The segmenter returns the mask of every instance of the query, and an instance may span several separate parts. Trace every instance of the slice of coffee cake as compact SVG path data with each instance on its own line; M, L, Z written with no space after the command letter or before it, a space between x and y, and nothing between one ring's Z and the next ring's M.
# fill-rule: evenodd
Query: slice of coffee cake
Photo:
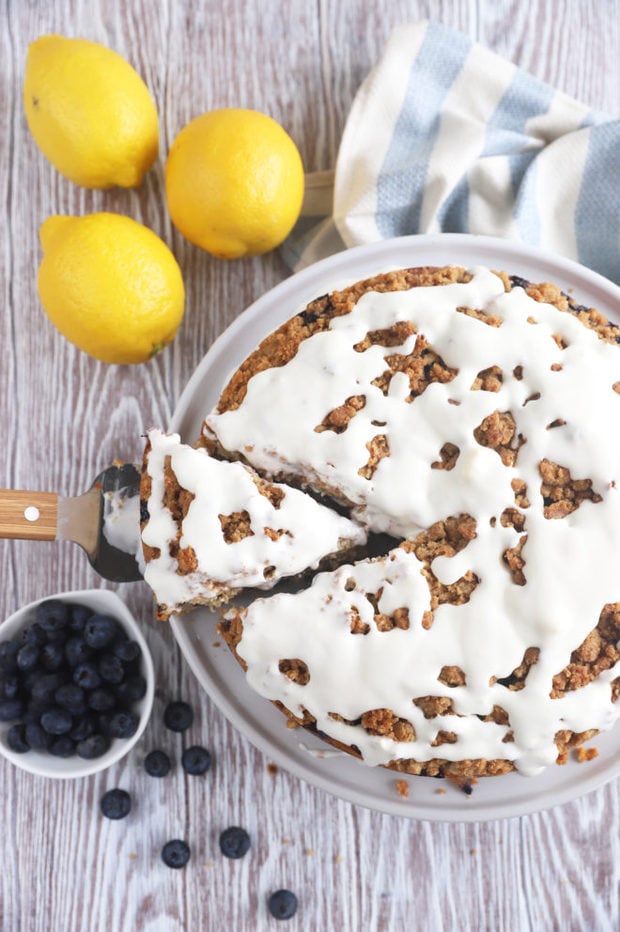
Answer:
M317 566L332 555L365 543L367 534L357 523L320 504L309 495L296 489L263 480L251 469L238 462L219 461L205 451L183 444L177 434L167 435L158 430L150 430L145 451L141 487L141 533L146 564L144 578L153 590L158 606L158 617L164 618L198 604L214 606L224 603L239 589L252 588L267 589L283 578L297 575Z

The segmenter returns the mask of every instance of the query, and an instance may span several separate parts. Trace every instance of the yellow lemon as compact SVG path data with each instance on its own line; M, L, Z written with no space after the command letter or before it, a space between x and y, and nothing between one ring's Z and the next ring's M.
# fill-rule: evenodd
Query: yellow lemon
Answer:
M198 117L185 126L173 142L166 164L166 194L171 217L176 227L191 242L218 257L230 259L264 253L278 246L291 230L300 212L304 190L304 177L302 160L292 139L275 120L257 111L231 108L211 111Z
M41 225L40 236L44 255L39 269L38 286L40 299L50 320L65 337L90 355L105 362L119 364L144 362L153 356L174 338L183 317L184 303L184 287L180 269L170 250L154 232L128 217L111 213L95 213L84 217L52 216Z
M115 52L95 42L45 34L29 46L24 83L24 107L29 128L38 146L50 162L65 176L77 184L90 188L133 187L138 185L158 155L159 129L157 112L148 88L128 62Z

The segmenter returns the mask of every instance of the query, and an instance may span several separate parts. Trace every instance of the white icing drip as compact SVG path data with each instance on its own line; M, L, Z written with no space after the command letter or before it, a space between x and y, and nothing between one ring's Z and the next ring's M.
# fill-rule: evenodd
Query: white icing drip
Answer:
M177 434L167 435L153 429L148 434L151 445L146 468L152 484L148 502L149 520L142 532L143 543L160 549L160 556L148 562L143 576L153 590L159 604L173 608L201 597L208 599L216 597L223 589L247 587L270 588L280 579L316 567L322 558L346 545L363 544L367 536L360 526L320 504L303 492L281 485L275 486L285 494L277 508L258 489L253 472L242 464L218 461L210 457L205 450L182 444ZM179 529L171 513L164 505L164 466L168 456L179 485L194 496L182 524L180 548L193 547L198 565L195 572L179 576L177 560L169 554L169 544L175 540ZM232 543L226 542L219 516L244 511L249 514L251 535ZM275 540L265 532L265 528L282 532Z
M240 408L207 418L207 427L228 450L244 450L257 468L288 473L338 489L354 506L354 514L372 529L409 537L449 515L470 514L477 520L477 536L458 556L433 561L438 578L450 584L470 569L481 580L466 605L439 605L429 631L418 620L429 600L414 556L401 553L387 565L365 564L320 577L307 592L257 601L247 610L239 652L248 665L248 679L259 692L294 709L302 705L317 717L318 727L337 740L356 744L369 764L385 763L401 756L422 759L510 758L523 773L535 773L556 758L553 736L560 729L610 728L620 712L611 702L610 681L620 673L617 666L561 699L550 699L551 681L594 627L605 604L620 601L620 442L615 427L620 416L620 396L611 388L620 378L619 347L606 343L569 313L530 299L520 287L506 293L498 276L479 267L470 283L362 296L351 313L333 319L330 329L303 341L292 361L253 376ZM433 382L409 404L409 378L397 372L386 396L372 382L387 369L386 356L412 352L415 333L399 347L370 346L364 353L353 349L368 333L410 320L448 367L459 370L450 383ZM390 589L412 613L410 629L353 636L350 630L350 594L342 590L341 582L349 572L363 591L377 592L383 572L397 575ZM544 457L569 469L573 479L590 479L600 502L585 501L565 519L544 518L539 463ZM523 439L515 467L504 466L497 452L478 444L473 430L494 411L510 412ZM366 710L386 707L413 723L417 740L400 744L330 718L330 710L353 720ZM501 556L522 539L514 528L501 526L500 514L515 503L512 479L525 481L530 507L516 509L525 516L525 586L515 585ZM367 400L342 433L314 430L331 411L356 394ZM459 715L427 720L411 700L424 695L449 695ZM511 691L489 679L505 677L520 664L528 647L541 649L522 690ZM367 445L376 434L386 435L390 450L369 480L357 472L369 461ZM300 687L278 671L278 658L303 658L311 672L310 684ZM504 378L499 392L470 390L479 371L499 365ZM443 665L458 665L466 674L466 686L450 689L437 680ZM508 728L476 717L490 713L495 704L507 711L515 741L503 743ZM455 444L460 453L452 470L431 469L445 443ZM501 318L498 328L455 310L463 305ZM457 743L430 747L440 728L458 733ZM370 603L363 598L354 604L371 613ZM558 335L569 345L561 350L552 336Z

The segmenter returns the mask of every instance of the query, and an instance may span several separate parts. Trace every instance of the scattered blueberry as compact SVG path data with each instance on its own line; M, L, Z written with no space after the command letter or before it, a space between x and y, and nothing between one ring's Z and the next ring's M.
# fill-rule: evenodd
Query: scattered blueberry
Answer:
M46 634L48 640L56 638L66 631L68 620L68 608L66 604L57 599L51 599L39 604L36 609L36 620Z
M170 772L171 766L171 762L169 757L164 751L158 750L153 750L145 757L144 766L148 775L155 777L164 777Z
M103 796L101 800L100 806L102 814L107 818L116 820L126 817L130 811L131 807L131 798L127 791L120 789L113 789L106 792Z
M297 912L298 902L296 895L288 890L283 889L275 892L268 898L268 907L271 914L274 918L283 920L291 918Z
M190 706L186 703L182 701L175 701L168 704L164 712L164 723L167 728L178 733L184 731L190 727L193 721L193 712Z
M84 639L89 647L99 650L107 646L116 636L118 629L116 621L107 615L94 614L86 622L84 628Z
M78 756L87 760L94 759L103 755L109 749L109 742L107 738L100 734L92 734L77 743L76 749Z
M48 749L51 754L58 757L67 758L73 756L75 752L75 744L71 738L67 735L62 735L53 740Z
M0 702L0 722L5 722L12 721L19 718L22 714L24 707L22 701L17 698L13 699L6 699Z
M117 657L111 654L104 654L99 661L98 668L99 673L102 679L107 682L116 685L122 682L125 675L125 671L121 660Z
M137 730L139 723L139 717L134 713L126 711L119 711L111 717L109 728L109 733L111 737L120 738L128 738L133 736Z
M79 664L74 670L73 675L73 682L87 690L93 690L101 685L101 677L94 664L89 662Z
M211 755L208 750L200 746L193 746L184 750L182 756L182 766L186 773L190 775L201 775L207 772L211 764Z
M186 842L176 839L170 841L165 844L162 850L162 859L167 866L175 869L179 869L185 866L188 862L190 858L190 849Z
M29 750L30 746L27 740L26 733L26 727L22 722L11 726L8 731L7 736L7 743L10 749L17 753L24 753Z
M16 655L16 660L17 668L23 672L30 672L36 668L40 659L41 651L39 646L33 643L25 643L18 651Z
M56 736L65 735L71 730L73 723L72 717L66 710L56 707L42 714L40 722L42 727L48 734Z
M244 856L250 848L250 838L247 832L243 828L236 826L232 826L223 831L220 835L219 840L220 850L225 857L233 859L238 859Z

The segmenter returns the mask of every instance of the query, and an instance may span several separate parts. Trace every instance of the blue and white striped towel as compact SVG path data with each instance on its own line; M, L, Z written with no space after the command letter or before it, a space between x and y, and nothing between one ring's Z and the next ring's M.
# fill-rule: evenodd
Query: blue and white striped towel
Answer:
M411 233L461 232L509 237L570 257L620 283L620 121L591 109L532 76L458 32L438 24L425 22L397 28L391 35L379 63L363 83L355 99L343 135L336 166L332 216L303 233L300 229L285 243L285 260L298 269L344 248Z

